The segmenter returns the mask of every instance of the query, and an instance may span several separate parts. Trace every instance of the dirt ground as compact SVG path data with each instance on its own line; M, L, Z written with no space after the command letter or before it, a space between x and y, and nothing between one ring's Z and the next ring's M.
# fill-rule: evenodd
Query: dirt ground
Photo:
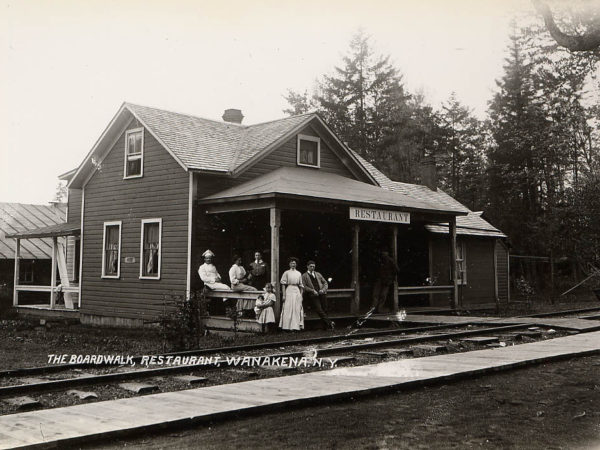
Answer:
M164 353L173 350L164 344L158 328L144 329L103 328L77 324L51 323L46 326L40 326L39 322L18 320L0 320L0 370L48 365L48 354L85 355L146 355ZM198 348L209 348L315 337L332 335L344 332L344 330L327 331L317 330L309 330L300 332L278 332L264 335L245 333L225 337L215 334L202 337Z
M142 329L103 328L74 324L70 325L52 322L45 326L40 326L38 321L11 320L0 315L0 370L47 365L49 354L110 354L139 355L163 353L172 350L161 340L159 327ZM346 329L341 326L334 331L309 330L300 332L288 333L277 332L272 334L258 335L247 333L239 333L235 336L226 337L214 334L203 337L198 348L207 348L304 338L345 333ZM593 297L575 298L561 303L551 304L547 302L534 303L532 307L525 310L512 309L508 311L502 311L503 315L516 315L583 308L600 307L600 303ZM463 312L470 315L485 315L479 312Z
M292 448L371 449L388 448L411 449L464 449L479 448L502 449L599 449L600 443L600 355L569 360L499 373L443 385L294 410L276 412L224 422L201 425L193 428L86 446L90 449L113 449L120 448L149 449Z

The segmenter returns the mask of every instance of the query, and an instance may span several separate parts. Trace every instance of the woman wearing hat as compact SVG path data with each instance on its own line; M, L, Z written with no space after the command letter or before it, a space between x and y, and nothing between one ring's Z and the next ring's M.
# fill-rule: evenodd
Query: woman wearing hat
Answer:
M304 313L302 303L303 286L301 273L296 268L298 262L298 258L292 257L288 260L290 269L284 272L281 279L281 283L283 288L283 304L279 326L284 330L302 330L304 327Z

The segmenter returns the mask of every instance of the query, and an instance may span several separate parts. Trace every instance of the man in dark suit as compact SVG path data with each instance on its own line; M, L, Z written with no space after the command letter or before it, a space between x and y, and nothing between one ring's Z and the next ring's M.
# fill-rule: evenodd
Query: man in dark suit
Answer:
M325 325L326 329L334 329L335 323L329 319L326 312L327 308L327 294L328 284L324 277L320 273L315 271L316 265L314 261L308 261L307 266L307 271L302 276L302 282L304 286L304 299L311 302L313 307Z

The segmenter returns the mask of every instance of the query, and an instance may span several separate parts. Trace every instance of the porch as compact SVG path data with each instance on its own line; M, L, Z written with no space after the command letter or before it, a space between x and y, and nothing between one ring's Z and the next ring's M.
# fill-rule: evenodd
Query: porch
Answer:
M318 270L329 282L328 298L345 309L335 309L335 313L356 316L369 309L374 282L377 276L377 260L384 249L402 266L401 275L396 278L392 291L392 312L410 306L429 307L432 296L447 296L446 306L456 307L458 301L456 275L456 216L466 213L451 208L441 209L422 200L344 177L303 168L281 168L266 176L200 199L195 208L196 224L193 243L195 264L199 264L202 251L210 247L217 255L217 266L222 274L226 274L232 254L241 255L245 264L252 260L255 251L261 252L270 269L270 280L276 282L276 297L280 299L279 281L282 271L287 269L287 257L294 256L302 260L298 270L304 271L307 260L316 260ZM448 223L450 230L450 276L449 283L431 281L429 249L425 224ZM257 294L212 291L210 298L256 298ZM214 311L214 316L223 317L223 312ZM279 314L279 303L274 313Z
M30 317L49 318L78 318L78 310L80 303L80 284L69 280L66 259L67 238L71 236L79 236L81 231L78 224L64 223L47 227L15 233L6 237L15 239L15 253L13 299L13 305L19 314ZM20 277L21 239L37 239L40 238L52 238L52 252L50 285L36 285L21 283ZM31 293L48 293L48 303L30 302L20 301L20 293L24 292ZM74 269L79 271L78 257Z

